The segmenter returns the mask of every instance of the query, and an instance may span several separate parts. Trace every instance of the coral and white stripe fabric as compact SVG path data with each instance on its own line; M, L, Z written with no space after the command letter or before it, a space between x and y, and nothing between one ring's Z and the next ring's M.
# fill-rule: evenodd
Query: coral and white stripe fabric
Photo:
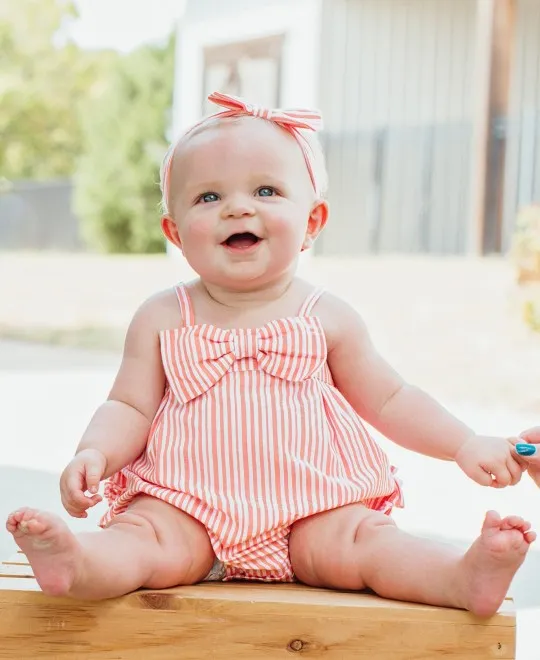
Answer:
M389 513L393 505L402 506L401 489L385 454L368 433L356 412L334 386L328 366L325 336L320 320L310 312L323 291L317 289L307 299L296 317L278 319L256 329L223 330L212 325L196 325L187 289L180 285L176 290L185 326L160 333L162 358L168 384L166 392L151 429L145 454L110 479L105 490L111 506L101 523L105 527L115 514L123 512L136 494L144 493L164 500L198 519L207 529L216 556L225 566L225 579L294 580L288 554L288 540L291 525L298 519L358 501L373 509Z

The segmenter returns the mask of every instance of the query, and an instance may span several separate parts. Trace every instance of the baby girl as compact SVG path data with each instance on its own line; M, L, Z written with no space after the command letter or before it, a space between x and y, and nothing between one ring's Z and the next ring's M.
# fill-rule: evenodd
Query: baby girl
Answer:
M439 459L452 461L477 484L500 488L518 483L526 466L514 449L515 439L479 436L425 393L404 381L375 349L362 318L347 303L295 276L299 254L311 247L328 220L325 162L316 135L322 120L316 112L266 110L217 93L209 98L224 109L191 128L171 147L162 169L163 233L179 249L199 277L156 294L140 306L128 329L122 363L107 401L96 412L61 480L62 502L71 516L80 517L101 500L98 488L103 479L109 506L97 531L75 536L57 516L23 507L10 515L6 526L28 558L44 593L87 599L112 598L143 587L156 589L189 584L207 579L297 581L313 586L351 590L370 588L383 597L467 609L483 617L496 613L535 536L523 518L488 512L477 539L466 552L413 536L398 529L390 514L394 506L402 506L402 490L387 456L365 427L363 420L403 448Z

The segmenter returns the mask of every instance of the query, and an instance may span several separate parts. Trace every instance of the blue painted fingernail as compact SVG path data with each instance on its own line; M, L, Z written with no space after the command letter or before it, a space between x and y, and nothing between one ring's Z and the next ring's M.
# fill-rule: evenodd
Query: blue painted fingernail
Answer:
M516 450L519 455L524 456L531 456L535 455L537 450L536 446L531 444L525 443L517 443L516 446Z

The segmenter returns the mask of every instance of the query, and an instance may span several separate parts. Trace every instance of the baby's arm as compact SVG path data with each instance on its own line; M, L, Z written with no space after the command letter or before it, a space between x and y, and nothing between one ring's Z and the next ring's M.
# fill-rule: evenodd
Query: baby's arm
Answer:
M145 302L136 313L127 332L121 365L107 400L98 408L90 422L77 448L77 454L89 449L97 450L106 458L105 471L101 478L107 478L135 459L142 453L147 441L149 430L164 393L165 377L161 363L158 328L167 313L167 293L156 296Z
M470 439L474 432L451 414L442 406L420 389L407 383L384 359L375 349L364 322L356 312L344 302L327 294L319 304L321 308L320 316L327 327L328 347L328 362L336 386L358 412L362 418L394 442L410 450L440 459L453 460L462 445Z
M377 352L359 315L344 302L327 294L318 304L317 311L325 328L328 344L328 361L336 386L358 412L361 417L395 443L418 453L445 460L454 460L469 477L481 484L502 487L519 481L523 468L513 453L512 440L479 436L422 390L407 383Z

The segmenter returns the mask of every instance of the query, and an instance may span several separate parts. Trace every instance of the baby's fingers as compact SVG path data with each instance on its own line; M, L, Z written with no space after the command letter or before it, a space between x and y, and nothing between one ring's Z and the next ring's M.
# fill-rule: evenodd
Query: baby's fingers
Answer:
M82 500L79 496L75 499L68 497L63 501L64 507L71 517L81 518L87 518L87 510L99 503L102 499L100 495L89 497L83 495Z
M88 508L90 508L98 504L102 501L102 496L98 494L87 497L89 496L86 497Z
M516 485L522 479L522 475L526 468L526 466L517 461L511 456L507 459L506 466L511 476L511 480L510 485Z
M79 479L74 477L67 482L65 489L65 497L71 506L86 509L88 506L88 499L85 495L79 483Z
M69 479L62 490L62 500L67 512L74 517L86 517L86 510L101 501L101 495L94 495L90 497L87 497L82 490L77 477Z
M493 469L493 481L492 486L498 488L503 488L508 486L513 483L513 478L507 466L504 464Z
M490 487L494 485L492 475L487 471L478 465L474 469L467 471L468 476L472 479L477 483L481 485Z
M85 475L86 487L89 492L94 495L98 492L100 481L101 481L102 471L101 467L97 465L86 465L85 468Z
M88 517L86 510L83 510L79 508L72 507L65 503L64 507L67 512L71 517L83 519Z

